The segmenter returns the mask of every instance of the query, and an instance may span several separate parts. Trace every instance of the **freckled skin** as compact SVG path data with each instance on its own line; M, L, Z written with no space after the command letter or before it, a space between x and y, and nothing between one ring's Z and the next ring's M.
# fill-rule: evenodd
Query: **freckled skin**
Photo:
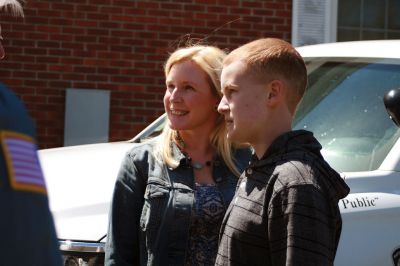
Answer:
M224 95L218 107L218 111L225 116L225 120L228 121L227 126L227 135L232 141L243 142L252 142L264 137L261 123L254 123L254 121L264 121L267 112L262 99L267 97L267 92L265 88L265 84L255 82L255 79L245 73L245 64L240 61L224 66L221 77L221 82Z

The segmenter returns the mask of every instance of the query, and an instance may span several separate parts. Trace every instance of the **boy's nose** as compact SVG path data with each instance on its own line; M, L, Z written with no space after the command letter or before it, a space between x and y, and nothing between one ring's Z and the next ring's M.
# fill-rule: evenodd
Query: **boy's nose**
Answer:
M225 96L223 96L219 104L217 109L219 113L223 114L229 110L229 107L226 100Z

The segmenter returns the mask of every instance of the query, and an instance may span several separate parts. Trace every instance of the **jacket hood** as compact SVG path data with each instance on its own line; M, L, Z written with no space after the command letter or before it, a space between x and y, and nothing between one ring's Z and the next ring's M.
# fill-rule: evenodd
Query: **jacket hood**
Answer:
M290 160L311 161L325 177L321 181L328 187L332 197L339 199L346 197L349 193L350 189L339 174L325 161L321 153L322 146L313 135L313 133L305 130L295 130L283 134L274 140L260 160L253 160L255 167L260 167L269 164L273 164L283 159Z

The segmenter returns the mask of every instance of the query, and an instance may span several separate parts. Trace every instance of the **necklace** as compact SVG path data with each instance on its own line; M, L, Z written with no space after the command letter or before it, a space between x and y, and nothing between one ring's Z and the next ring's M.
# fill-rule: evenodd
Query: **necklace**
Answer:
M206 161L205 163L197 162L192 161L192 158L185 152L183 150L185 147L185 143L181 136L180 137L179 131L177 131L175 137L176 142L181 151L184 153L187 159L187 163L192 167L195 169L200 170L204 168L205 167L209 167L212 165L212 161Z
M195 169L200 170L205 167L210 167L211 165L211 161L206 161L205 163L197 162L193 162L191 158L189 156L189 162L191 166Z

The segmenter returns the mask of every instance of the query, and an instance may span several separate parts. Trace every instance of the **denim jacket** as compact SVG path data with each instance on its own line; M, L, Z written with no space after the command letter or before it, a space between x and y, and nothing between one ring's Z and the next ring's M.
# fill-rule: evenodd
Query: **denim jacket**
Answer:
M188 245L192 208L194 204L194 173L186 158L174 143L173 150L174 158L179 162L179 166L174 169L168 167L155 158L153 152L156 144L156 140L150 140L131 149L124 158L116 183L111 207L105 259L107 265L183 265L185 261L186 249ZM237 182L237 178L227 167L221 158L217 157L213 163L213 177L223 197L224 203L227 209L234 194ZM247 166L251 156L250 149L238 149L233 157L240 172Z

